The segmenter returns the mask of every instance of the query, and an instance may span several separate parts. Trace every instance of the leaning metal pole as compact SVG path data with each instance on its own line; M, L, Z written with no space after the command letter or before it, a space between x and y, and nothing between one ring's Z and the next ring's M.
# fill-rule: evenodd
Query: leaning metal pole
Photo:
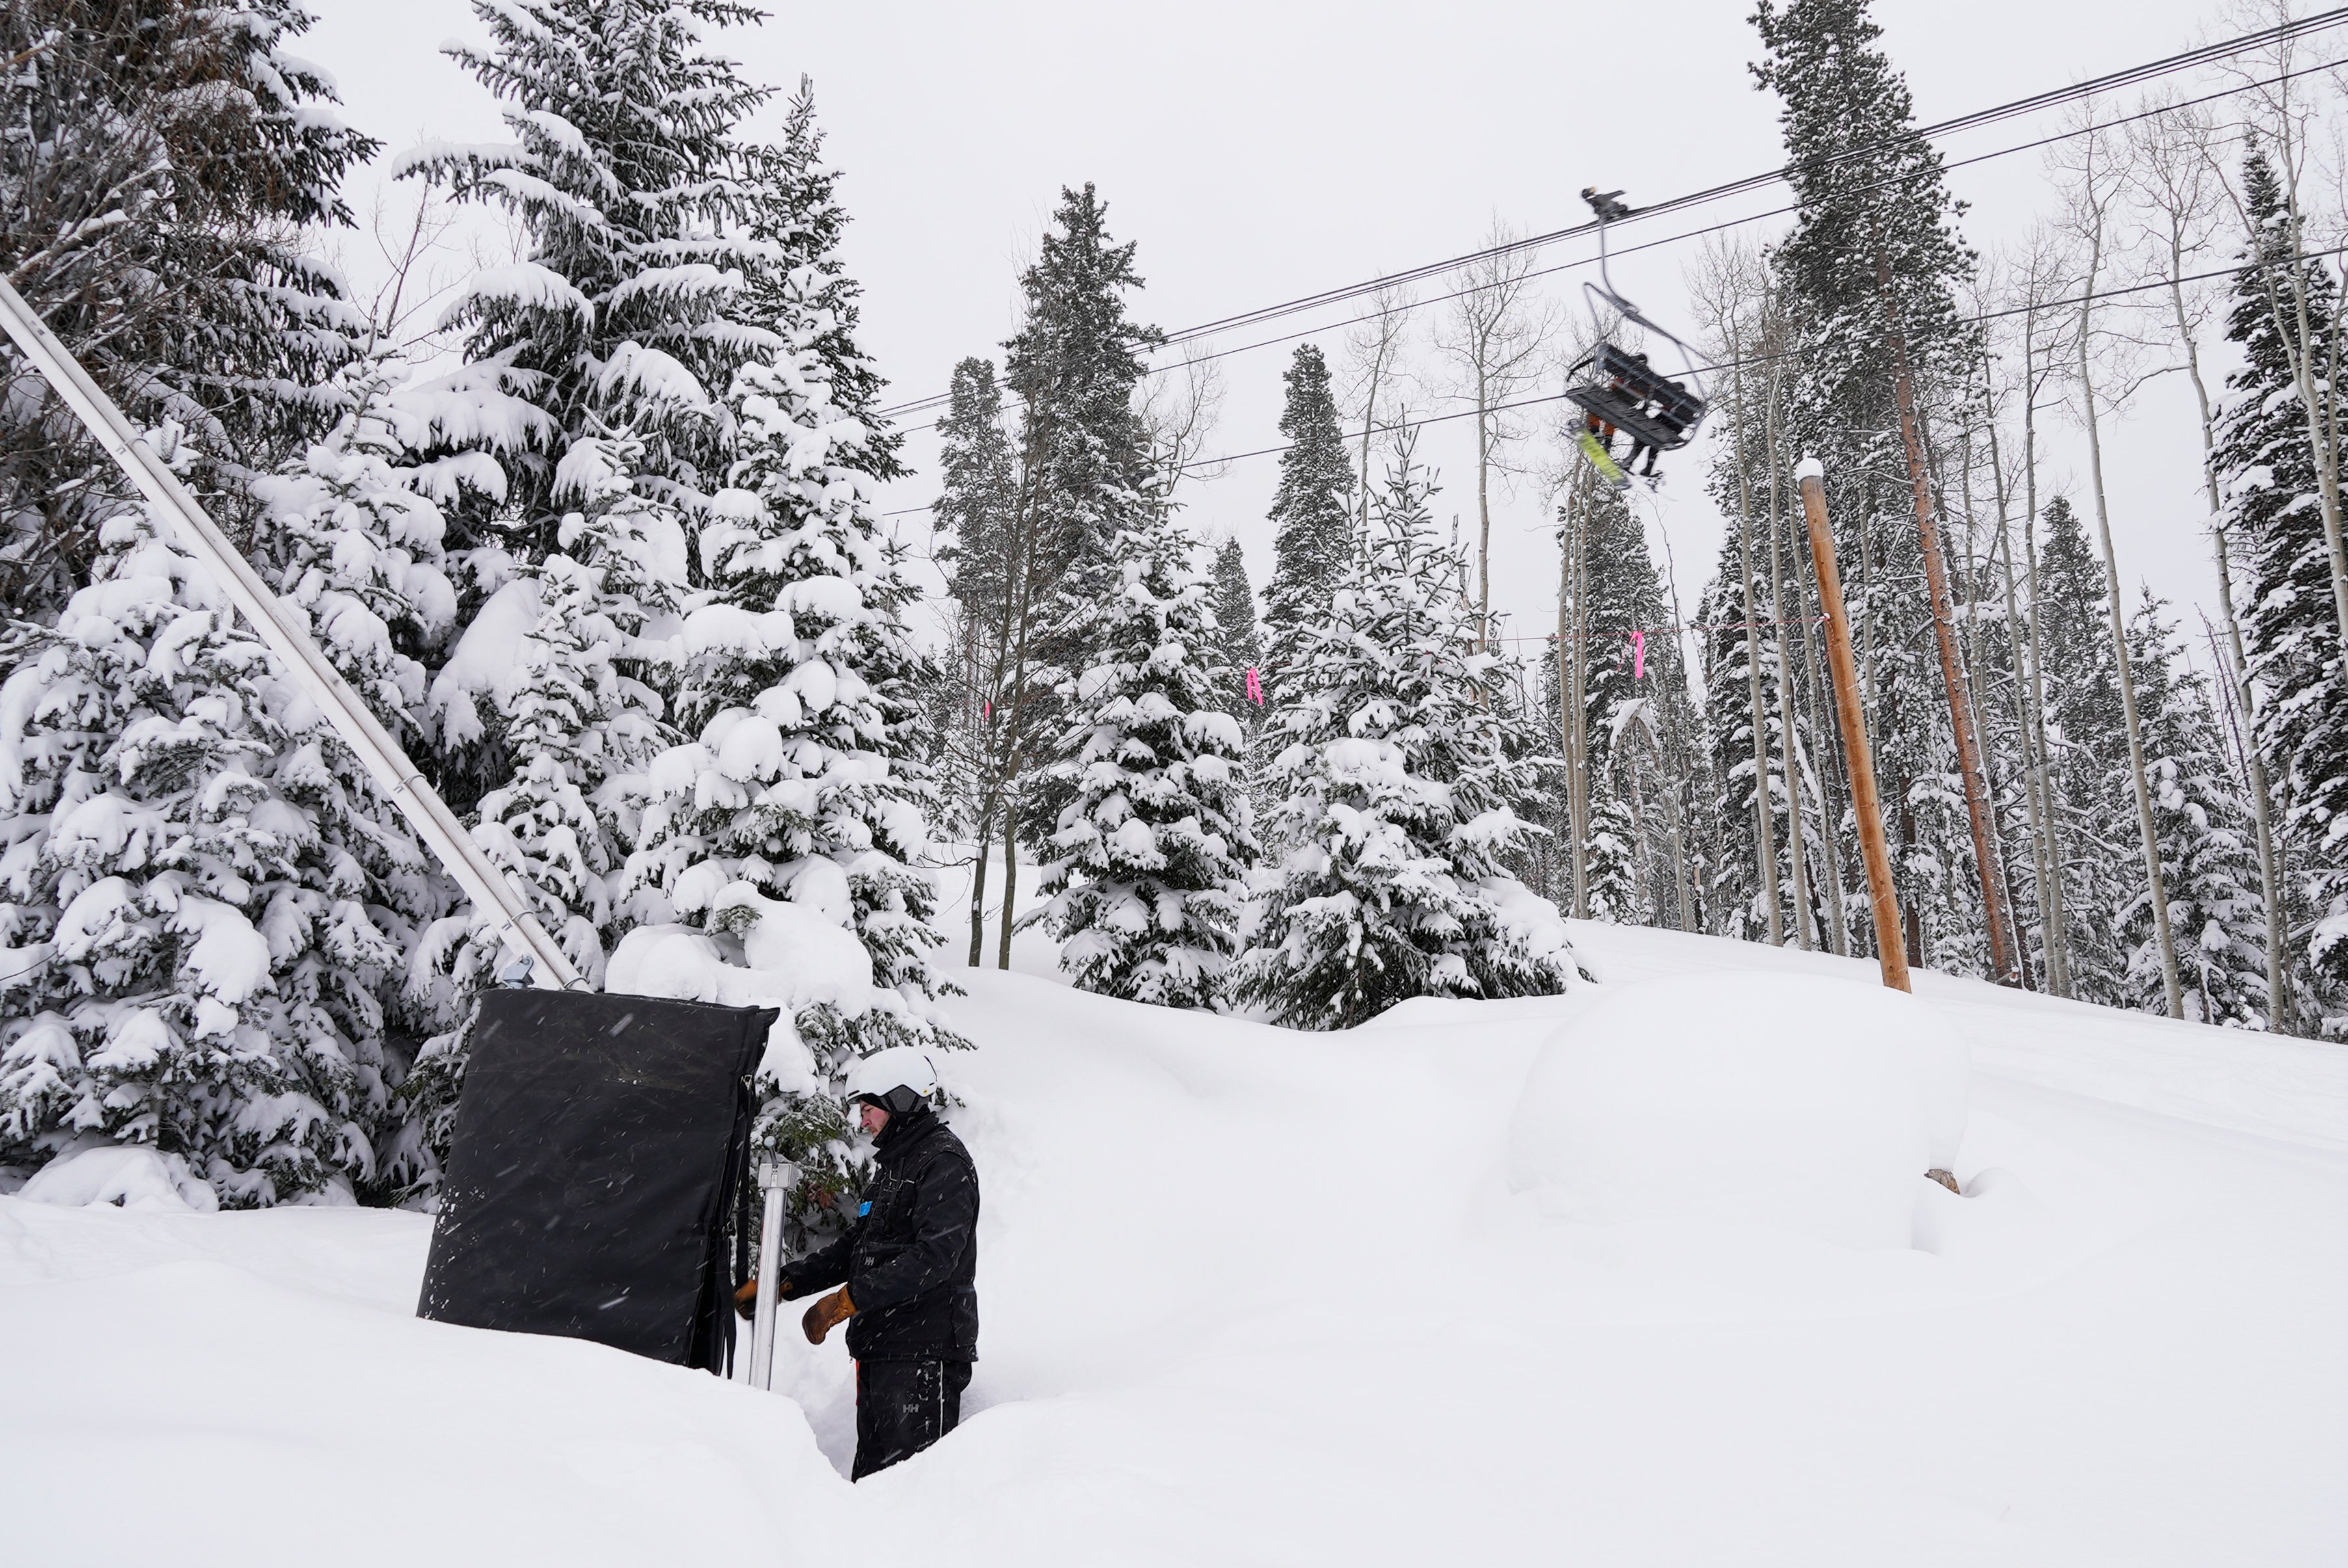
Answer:
M311 639L299 621L286 612L238 549L133 429L126 417L4 277L0 279L0 325L149 502L180 521L180 543L206 566L293 679L300 684L482 913L499 921L497 934L517 956L531 960L533 979L556 987L582 986L582 978L498 869L480 853L458 820Z
M1852 800L1869 885L1875 934L1884 985L1903 991L1912 990L1871 753L1860 696L1858 671L1826 503L1822 465L1813 457L1799 462L1795 473L1804 505L1826 630L1838 721L1850 777Z

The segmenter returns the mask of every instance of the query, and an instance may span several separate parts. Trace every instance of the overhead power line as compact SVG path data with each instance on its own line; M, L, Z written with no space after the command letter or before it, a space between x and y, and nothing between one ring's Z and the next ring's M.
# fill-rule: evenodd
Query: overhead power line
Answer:
M2082 82L2008 101L1840 152L1812 166L1828 167L1891 148L1962 132L2203 67L2265 46L2284 43L2348 23L2346 5L2216 43L2145 62ZM1226 331L1344 302L1447 273L1477 263L1597 232L1595 220L1484 248L1444 260L1219 318L1166 335L1165 346L1174 346ZM1805 166L1792 162L1776 169L1643 206L1617 223L1632 222L1703 205L1765 188L1789 177ZM946 394L934 394L877 410L885 418L922 412L944 403Z

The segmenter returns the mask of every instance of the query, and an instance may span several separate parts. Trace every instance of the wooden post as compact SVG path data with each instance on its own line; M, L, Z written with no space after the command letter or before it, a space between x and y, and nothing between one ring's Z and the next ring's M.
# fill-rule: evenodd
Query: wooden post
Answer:
M1806 514L1826 632L1838 727L1849 771L1852 802L1861 844L1883 981L1888 988L1912 990L1859 688L1859 676L1824 493L1822 465L1813 457L1799 463L1796 474Z

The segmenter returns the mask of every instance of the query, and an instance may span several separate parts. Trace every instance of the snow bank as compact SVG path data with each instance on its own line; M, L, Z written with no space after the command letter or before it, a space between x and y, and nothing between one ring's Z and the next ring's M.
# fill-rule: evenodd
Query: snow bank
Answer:
M1878 987L1787 975L1720 973L1616 986L1558 1030L1537 1057L1509 1132L1508 1182L1557 1217L1603 1225L1682 1220L1798 1232L1850 1248L1910 1247L1918 1182L1928 1168L1952 1168L1965 1123L1967 1049L1931 1004Z
M218 1208L218 1200L211 1186L194 1175L182 1157L152 1149L108 1144L59 1157L29 1179L16 1195L21 1199L67 1207L108 1205L143 1211L211 1212Z

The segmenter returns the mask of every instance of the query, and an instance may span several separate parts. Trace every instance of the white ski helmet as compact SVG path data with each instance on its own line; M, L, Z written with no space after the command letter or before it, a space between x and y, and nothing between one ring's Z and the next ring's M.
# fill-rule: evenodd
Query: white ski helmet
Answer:
M932 1064L925 1052L907 1045L885 1048L858 1061L848 1077L847 1096L850 1101L868 1101L894 1115L904 1115L930 1102L939 1088Z

